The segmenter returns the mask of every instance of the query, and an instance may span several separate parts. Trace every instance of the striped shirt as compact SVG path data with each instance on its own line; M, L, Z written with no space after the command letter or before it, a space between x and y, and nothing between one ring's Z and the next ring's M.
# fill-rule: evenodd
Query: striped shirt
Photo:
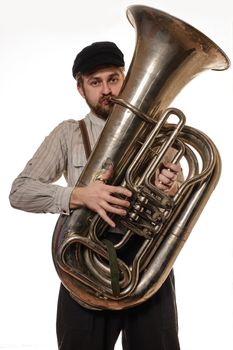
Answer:
M70 214L69 203L71 193L86 163L86 157L78 121L72 120L66 120L61 123L47 136L24 169L13 182L10 194L10 203L15 208L30 212L39 213L57 213ZM104 127L105 121L97 117L91 112L85 116L85 121L89 136L90 142L92 149ZM60 186L55 182L64 175L67 183L67 187Z
M86 156L78 121L72 120L66 120L59 124L45 139L24 169L13 182L10 194L10 204L15 208L30 212L39 213L60 213L69 215L70 211L69 204L70 200L70 196L86 163ZM91 111L84 119L86 124L90 142L92 149L95 144L105 124L105 121L97 117ZM165 162L171 161L174 155L174 149L171 148L163 160ZM63 175L66 180L67 188L57 184L56 183ZM179 186L183 181L183 175L179 173L176 185ZM157 169L156 176L160 173Z

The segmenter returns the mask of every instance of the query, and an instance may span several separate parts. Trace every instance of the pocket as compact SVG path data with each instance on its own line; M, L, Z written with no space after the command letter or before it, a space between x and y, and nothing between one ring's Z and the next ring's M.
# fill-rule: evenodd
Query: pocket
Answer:
M72 163L75 168L83 168L87 162L85 154L85 150L83 144L75 144L72 151Z
M76 183L82 172L86 164L86 160L84 148L83 144L76 144L73 146L71 159L72 173L72 182Z

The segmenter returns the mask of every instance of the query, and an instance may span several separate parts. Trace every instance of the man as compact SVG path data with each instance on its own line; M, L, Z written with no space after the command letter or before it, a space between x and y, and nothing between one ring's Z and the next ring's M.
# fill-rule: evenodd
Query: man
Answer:
M125 216L130 203L131 192L127 189L120 186L111 186L99 180L108 180L115 170L110 166L102 175L102 179L91 182L87 187L74 187L86 162L82 136L78 121L69 120L63 122L55 128L40 146L21 174L14 181L10 195L10 202L13 207L26 211L70 214L70 210L84 206L98 213L111 227L115 228L115 222L110 218L109 213L113 213L121 216ZM131 309L122 311L97 311L84 308L72 299L66 289L61 285L59 296L57 315L57 330L58 346L60 350L112 350L121 331L124 350L179 350L179 344L177 330L177 319L173 276L172 272L158 292L149 300L141 305ZM108 42L97 42L83 49L76 57L73 67L73 75L77 82L78 91L84 98L91 110L84 120L87 128L90 143L93 147L112 109L112 104L108 97L119 95L124 79L124 58L122 53L114 43ZM172 195L177 190L177 177L180 170L179 165L165 163L156 177L155 183L158 188ZM67 187L62 187L53 183L63 174L67 181ZM121 194L126 196L126 200L117 198L114 194Z

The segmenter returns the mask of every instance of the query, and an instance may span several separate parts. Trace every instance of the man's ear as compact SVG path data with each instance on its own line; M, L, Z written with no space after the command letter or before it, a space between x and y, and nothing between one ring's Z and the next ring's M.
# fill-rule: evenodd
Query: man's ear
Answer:
M77 89L80 94L83 98L85 97L83 89L84 88L80 85L82 84L77 84Z

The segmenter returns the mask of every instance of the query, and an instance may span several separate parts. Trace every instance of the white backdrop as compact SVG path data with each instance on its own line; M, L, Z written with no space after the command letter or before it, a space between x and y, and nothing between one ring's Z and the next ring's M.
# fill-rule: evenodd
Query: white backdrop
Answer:
M88 44L101 40L114 40L125 53L126 62L128 67L134 50L135 34L125 15L126 8L136 1L110 0L91 1L57 0L0 0L0 87L1 101L0 105L1 119L1 195L0 199L1 227L0 278L1 283L0 306L0 349L56 349L55 322L57 295L59 283L52 261L50 248L53 229L57 219L56 215L30 214L12 209L9 204L8 197L12 181L22 169L46 135L62 120L72 118L80 119L87 110L85 104L77 94L74 80L71 74L71 66L78 51ZM206 72L194 80L181 92L172 105L183 110L186 115L188 124L198 128L207 133L216 142L222 157L223 167L221 180L205 209L175 265L178 311L179 309L180 339L182 350L232 349L233 310L232 303L233 276L232 271L233 261L232 216L232 147L231 142L232 134L230 121L232 117L232 69L222 72ZM155 7L181 18L199 29L211 38L232 58L232 15L230 7L231 0L224 0L217 2L198 0L188 3L183 0L146 1L142 0L138 3ZM116 349L121 350L120 341Z

